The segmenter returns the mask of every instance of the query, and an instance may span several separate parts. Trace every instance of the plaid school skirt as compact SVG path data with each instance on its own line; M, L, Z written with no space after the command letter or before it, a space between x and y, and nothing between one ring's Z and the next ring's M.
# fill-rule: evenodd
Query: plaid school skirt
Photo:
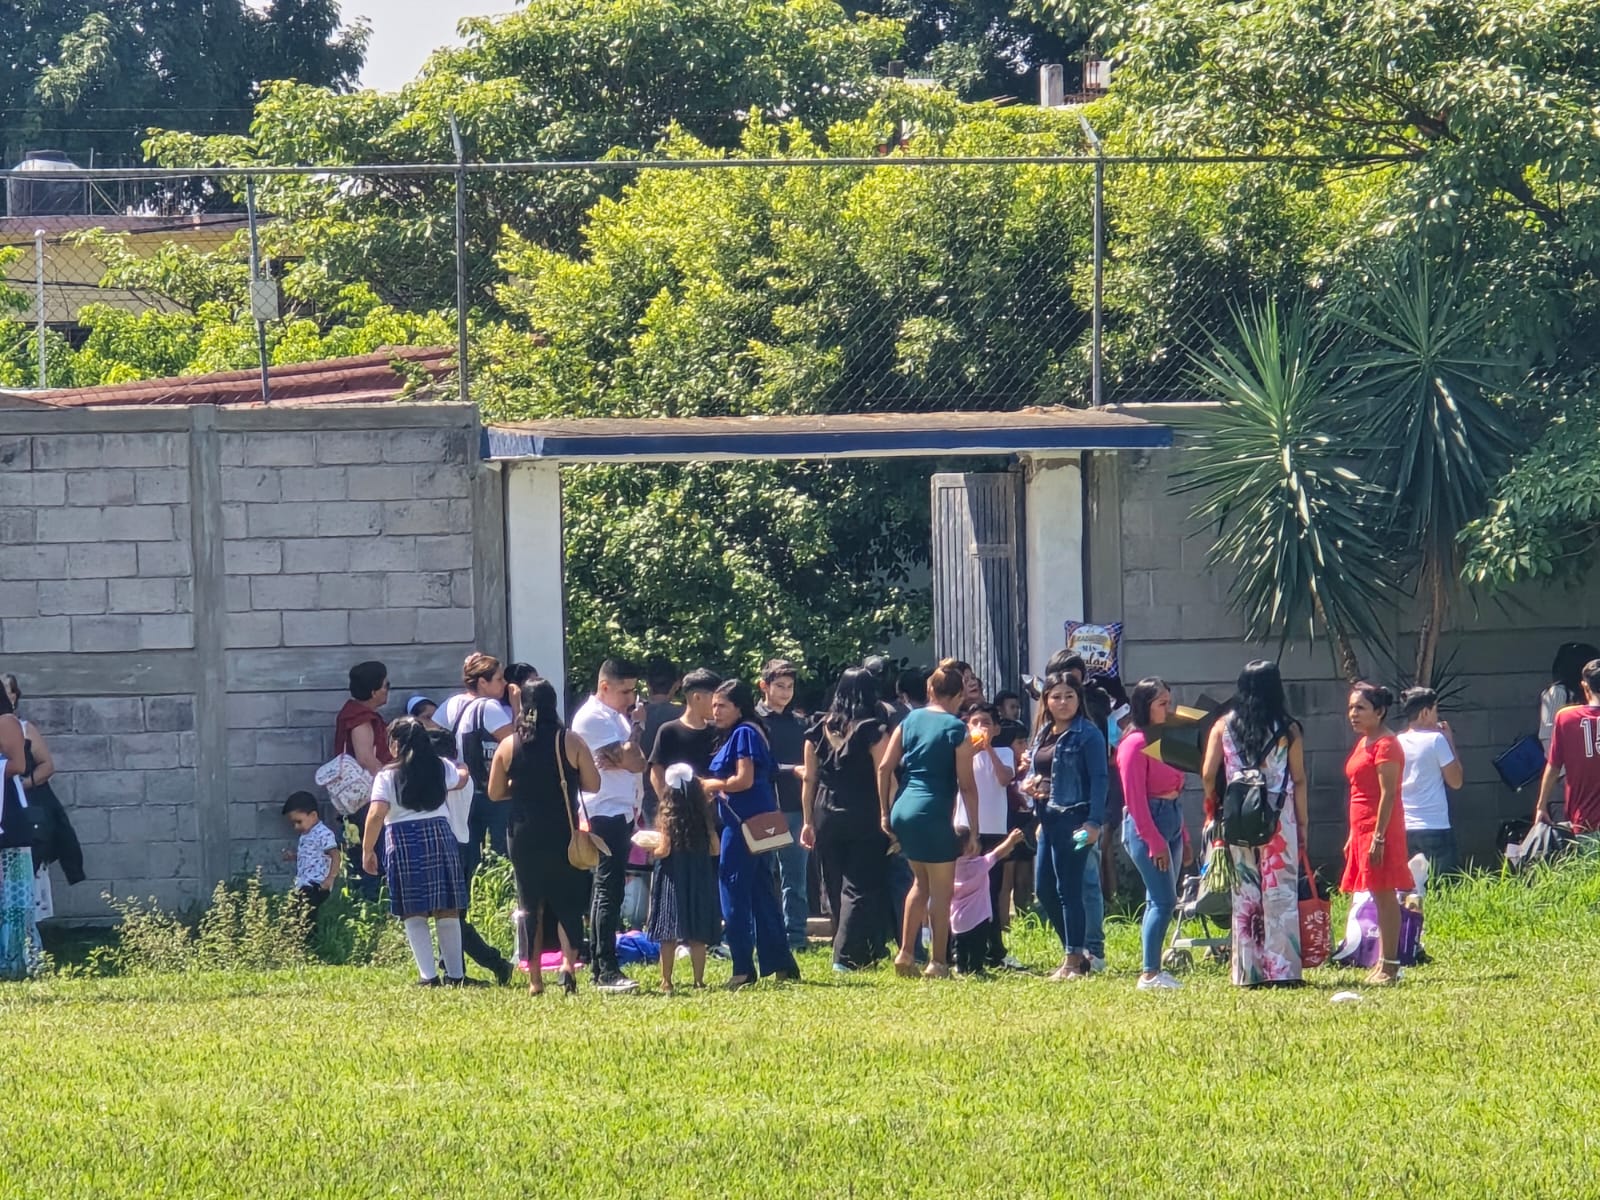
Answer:
M386 874L392 914L404 917L448 910L466 910L469 895L461 865L459 848L447 818L442 813L438 816L385 825L384 833L387 858Z

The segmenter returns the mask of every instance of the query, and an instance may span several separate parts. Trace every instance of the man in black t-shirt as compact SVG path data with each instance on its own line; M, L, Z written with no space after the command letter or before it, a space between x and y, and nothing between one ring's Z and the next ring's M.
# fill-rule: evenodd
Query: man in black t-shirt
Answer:
M715 751L716 731L710 722L713 695L722 680L710 670L698 669L685 676L681 685L684 702L683 716L660 725L649 755L649 776L658 796L665 793L665 770L675 763L689 764L698 778L708 777Z
M809 853L798 838L803 824L801 798L806 724L793 709L798 670L789 660L773 659L765 664L759 684L763 697L755 709L766 723L772 752L778 767L775 783L777 800L788 821L794 840L789 846L778 848L772 856L777 870L784 919L791 950L800 951L808 946L807 922L810 912Z
M672 701L673 694L678 690L679 682L676 668L666 659L657 657L650 660L646 669L646 678L649 694L644 704L643 731L640 745L647 754L655 745L656 736L662 725L683 715L683 706ZM643 816L648 825L653 825L659 794L654 786L653 773L647 770L644 777Z

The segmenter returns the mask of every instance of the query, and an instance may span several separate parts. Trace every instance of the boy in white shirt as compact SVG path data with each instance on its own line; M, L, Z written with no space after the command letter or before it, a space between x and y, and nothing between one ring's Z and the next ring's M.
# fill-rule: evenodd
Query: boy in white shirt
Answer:
M1436 878L1457 872L1460 864L1455 836L1451 825L1447 789L1460 789L1465 779L1449 725L1439 719L1437 692L1427 688L1410 688L1401 694L1402 712L1407 721L1407 729L1397 735L1405 756L1400 795L1405 818L1407 848L1425 855L1430 863L1430 875Z
M288 796L281 809L298 836L296 849L284 851L284 860L296 863L295 887L313 912L311 930L315 927L314 913L328 897L339 876L340 851L335 833L321 820L316 798L310 792L298 791Z
M987 855L1007 839L1010 807L1007 789L1015 774L1015 757L1011 748L998 745L1001 723L999 711L991 704L974 704L963 710L971 741L978 750L973 759L973 771L978 793L979 853ZM999 921L990 921L984 965L997 968L1003 965L1006 953ZM1000 912L1000 895L1004 874L1003 856L998 856L989 871L990 912ZM967 828L965 807L958 804L954 823L959 831Z

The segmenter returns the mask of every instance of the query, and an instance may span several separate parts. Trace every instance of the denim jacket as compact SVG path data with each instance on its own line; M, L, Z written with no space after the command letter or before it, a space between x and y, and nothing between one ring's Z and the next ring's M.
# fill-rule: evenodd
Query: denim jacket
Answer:
M1104 825L1108 782L1108 753L1106 740L1094 724L1081 716L1072 722L1056 744L1051 775L1051 791L1043 814L1087 812L1083 822L1098 827Z

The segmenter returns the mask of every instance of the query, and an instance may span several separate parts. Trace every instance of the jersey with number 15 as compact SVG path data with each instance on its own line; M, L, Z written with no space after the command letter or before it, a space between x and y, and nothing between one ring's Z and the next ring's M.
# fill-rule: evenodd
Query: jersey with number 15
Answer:
M1576 833L1600 831L1600 705L1568 706L1559 711L1555 719L1548 757L1549 764L1565 771L1565 813Z

